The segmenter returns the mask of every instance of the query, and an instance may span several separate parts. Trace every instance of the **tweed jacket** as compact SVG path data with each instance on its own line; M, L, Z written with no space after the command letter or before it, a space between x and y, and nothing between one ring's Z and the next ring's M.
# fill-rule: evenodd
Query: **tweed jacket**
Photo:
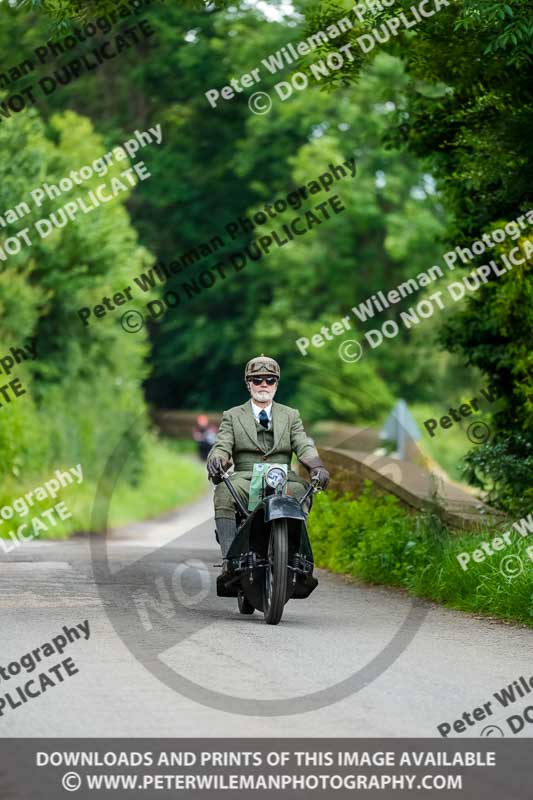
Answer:
M262 462L287 464L290 468L292 453L300 460L318 457L318 452L305 432L298 410L273 401L272 408L272 429L274 437L274 444L269 450L262 449L257 436L257 427L250 400L243 404L232 408L224 412L216 440L207 458L220 457L233 462L236 471L245 472L252 471L254 463Z

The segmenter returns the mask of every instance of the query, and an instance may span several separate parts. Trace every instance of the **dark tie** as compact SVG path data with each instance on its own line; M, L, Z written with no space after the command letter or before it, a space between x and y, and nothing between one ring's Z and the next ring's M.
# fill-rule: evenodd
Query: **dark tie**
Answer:
M266 429L268 429L269 425L269 418L267 412L263 409L262 409L259 414L259 421L262 426Z

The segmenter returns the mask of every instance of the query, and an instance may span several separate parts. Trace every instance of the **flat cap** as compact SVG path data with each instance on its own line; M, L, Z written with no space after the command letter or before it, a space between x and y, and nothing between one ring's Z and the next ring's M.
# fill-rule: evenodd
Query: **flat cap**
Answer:
M247 380L251 377L260 376L272 376L280 378L280 368L278 363L272 358L271 358L262 354L261 355L252 359L246 364L245 373L245 380Z

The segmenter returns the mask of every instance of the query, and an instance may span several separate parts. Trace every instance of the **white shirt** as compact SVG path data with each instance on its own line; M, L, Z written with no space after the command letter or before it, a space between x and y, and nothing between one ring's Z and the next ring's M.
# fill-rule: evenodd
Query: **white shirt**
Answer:
M258 406L251 399L251 405L252 409L256 422L260 424L259 419L259 415L261 411L265 411L267 413L269 421L269 429L271 428L272 422L272 401L268 407L262 408Z

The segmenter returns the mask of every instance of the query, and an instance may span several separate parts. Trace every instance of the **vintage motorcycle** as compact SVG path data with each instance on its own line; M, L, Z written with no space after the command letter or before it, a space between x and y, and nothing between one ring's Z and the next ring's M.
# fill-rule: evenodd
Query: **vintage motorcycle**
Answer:
M313 576L313 556L306 528L306 516L302 507L307 498L321 489L313 482L299 501L286 494L287 480L287 465L255 464L251 483L249 509L245 508L231 482L231 476L225 472L222 477L235 502L237 519L237 534L227 554L228 572L217 577L217 596L237 597L240 614L253 614L256 609L263 612L265 623L274 625L280 622L286 602L290 599L306 599L319 583Z

